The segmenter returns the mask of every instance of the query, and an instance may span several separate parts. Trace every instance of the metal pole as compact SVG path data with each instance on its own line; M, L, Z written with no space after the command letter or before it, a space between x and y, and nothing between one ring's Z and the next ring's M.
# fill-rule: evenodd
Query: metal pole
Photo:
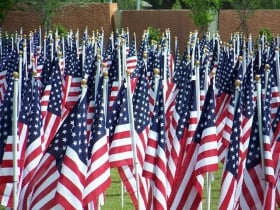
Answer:
M262 116L262 104L261 102L262 98L262 94L261 79L260 75L256 75L255 79L256 79L257 97L257 104L258 118L259 128L258 126L259 132L260 149L261 155L261 164L263 171L263 176L264 184L263 182L264 188L262 189L265 189L265 169L264 152L264 144L263 146L264 140L263 133Z
M128 74L126 75L127 81L127 95L128 101L129 117L131 132L132 147L133 153L134 170L136 182L136 192L138 203L138 207L136 208L140 210L144 208L141 205L140 198L139 179L138 164L139 164L137 156L137 149L135 133L134 122L134 116L132 100L131 86L130 79L130 73L129 71L125 72Z
M14 72L13 74L14 78L14 84L13 103L13 111L12 115L13 123L12 127L13 139L13 209L17 209L18 204L17 193L18 175L18 166L17 159L18 161L17 154L17 145L18 141L17 130L17 124L18 106L18 84L19 76L18 72Z

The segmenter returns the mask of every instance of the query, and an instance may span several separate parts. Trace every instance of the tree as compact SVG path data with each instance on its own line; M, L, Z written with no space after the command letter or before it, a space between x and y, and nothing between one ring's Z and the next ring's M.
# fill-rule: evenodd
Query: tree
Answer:
M1 0L0 3L0 25L2 25L2 24L5 19L8 12L13 8L16 3L16 1L14 0Z
M253 16L255 10L261 7L261 0L228 0L236 11L238 16L240 19L240 24L236 30L237 31L241 29L242 32L246 35L248 35L247 20L251 17Z
M195 25L200 28L200 32L204 35L207 31L210 24L214 19L220 7L220 0L185 0L186 3L190 6L192 13L191 15Z

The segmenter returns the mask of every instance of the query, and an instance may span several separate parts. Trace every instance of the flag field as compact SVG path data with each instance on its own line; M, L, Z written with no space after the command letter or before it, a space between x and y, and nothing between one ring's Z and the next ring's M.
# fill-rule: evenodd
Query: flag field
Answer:
M109 189L107 191L105 197L105 202L104 206L101 207L102 210L121 210L119 209L127 210L131 210L134 208L128 193L124 192L123 208L122 209L121 190L121 181L119 177L118 173L116 169L112 169L111 172L111 178L112 182ZM223 165L221 164L219 165L219 169L214 175L214 181L212 182L211 199L211 209L216 210L218 209L219 195L220 188L221 182L221 178ZM206 192L204 192L203 207L204 210L206 210ZM205 188L206 190L206 185Z

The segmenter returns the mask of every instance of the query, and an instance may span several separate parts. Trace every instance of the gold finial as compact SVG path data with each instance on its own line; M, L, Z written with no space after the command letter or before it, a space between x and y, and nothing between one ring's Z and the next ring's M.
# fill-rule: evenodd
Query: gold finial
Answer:
M216 70L214 69L212 69L211 73L212 77L215 77L216 75Z
M35 70L33 71L32 72L32 76L35 77L37 76L37 71Z
M244 59L242 58L244 57L240 56L238 58L240 62Z
M195 63L196 66L198 67L200 64L199 60L196 60Z
M132 73L128 70L130 69L127 69L126 72L129 77L131 74Z
M261 77L258 73L255 77L256 82L260 82Z
M238 79L234 81L236 82L234 83L236 88L239 88L241 84L241 81Z
M265 64L265 70L268 71L270 70L270 65L269 64Z
M154 68L154 73L157 77L160 73L160 72L159 68Z
M87 80L83 78L81 81L81 85L84 86L88 85L87 84Z
M148 52L144 51L143 56L144 59L147 59L148 55L147 57L147 53Z
M104 78L108 78L108 71L104 71L103 74Z
M16 72L13 72L13 76L15 80L18 80L19 79L19 75L18 72L14 71Z

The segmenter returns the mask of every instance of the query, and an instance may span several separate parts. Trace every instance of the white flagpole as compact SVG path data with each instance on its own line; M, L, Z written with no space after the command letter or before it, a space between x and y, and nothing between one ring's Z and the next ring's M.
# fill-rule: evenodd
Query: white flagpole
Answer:
M265 168L264 153L264 149L263 145L264 139L262 131L263 127L262 122L262 94L261 79L260 75L256 75L255 79L256 79L257 98L257 102L258 120L259 138L260 144L261 160L261 164L263 171L263 181L264 179L263 186L264 191L265 189Z
M100 78L100 72L101 60L101 56L99 48L97 51L98 51L97 54L97 63L96 61L97 68L95 80L95 91L94 98L95 100L96 101L97 96L97 91ZM95 104L96 104L96 102L95 101Z
M160 70L157 68L155 68L154 71L154 76L155 74L154 79L155 83L154 84L154 100L156 100L158 89L159 80L160 76Z
M199 120L201 111L200 110L200 74L199 76L200 71L199 73L200 64L199 60L196 60L195 65L195 71L196 87L196 100L197 108L197 112L198 122Z
M118 85L120 89L122 78L122 70L121 55L121 38L119 35L117 42L118 42L117 46L118 60Z
M279 61L279 49L277 46L275 50L276 65L277 80L278 82L278 90L280 93L280 76Z
M18 105L18 84L19 76L18 72L14 72L13 74L14 78L14 84L13 103L13 111L12 116L13 122L12 126L13 144L13 209L15 209L16 210L18 205L17 191L18 177L18 166L17 159L18 161L17 154L17 148L18 138L17 133L17 129Z
M270 72L270 65L269 64L265 64L265 81L264 94L266 94L267 90L268 81L268 77Z
M126 69L128 68L126 68L127 66L126 61L127 63L126 58L126 53L127 55L126 50L126 40L124 39L122 39L122 50L121 48L122 52L122 71L123 69L122 75L124 79L126 76L126 72L127 74Z
M131 86L130 77L130 72L128 71L126 72L127 84L127 98L128 102L129 118L131 133L132 146L133 152L133 156L134 170L136 181L136 192L138 204L138 208L136 209L142 210L144 207L141 206L140 197L139 185L138 166L137 150L135 134L134 121L134 116L132 100Z

